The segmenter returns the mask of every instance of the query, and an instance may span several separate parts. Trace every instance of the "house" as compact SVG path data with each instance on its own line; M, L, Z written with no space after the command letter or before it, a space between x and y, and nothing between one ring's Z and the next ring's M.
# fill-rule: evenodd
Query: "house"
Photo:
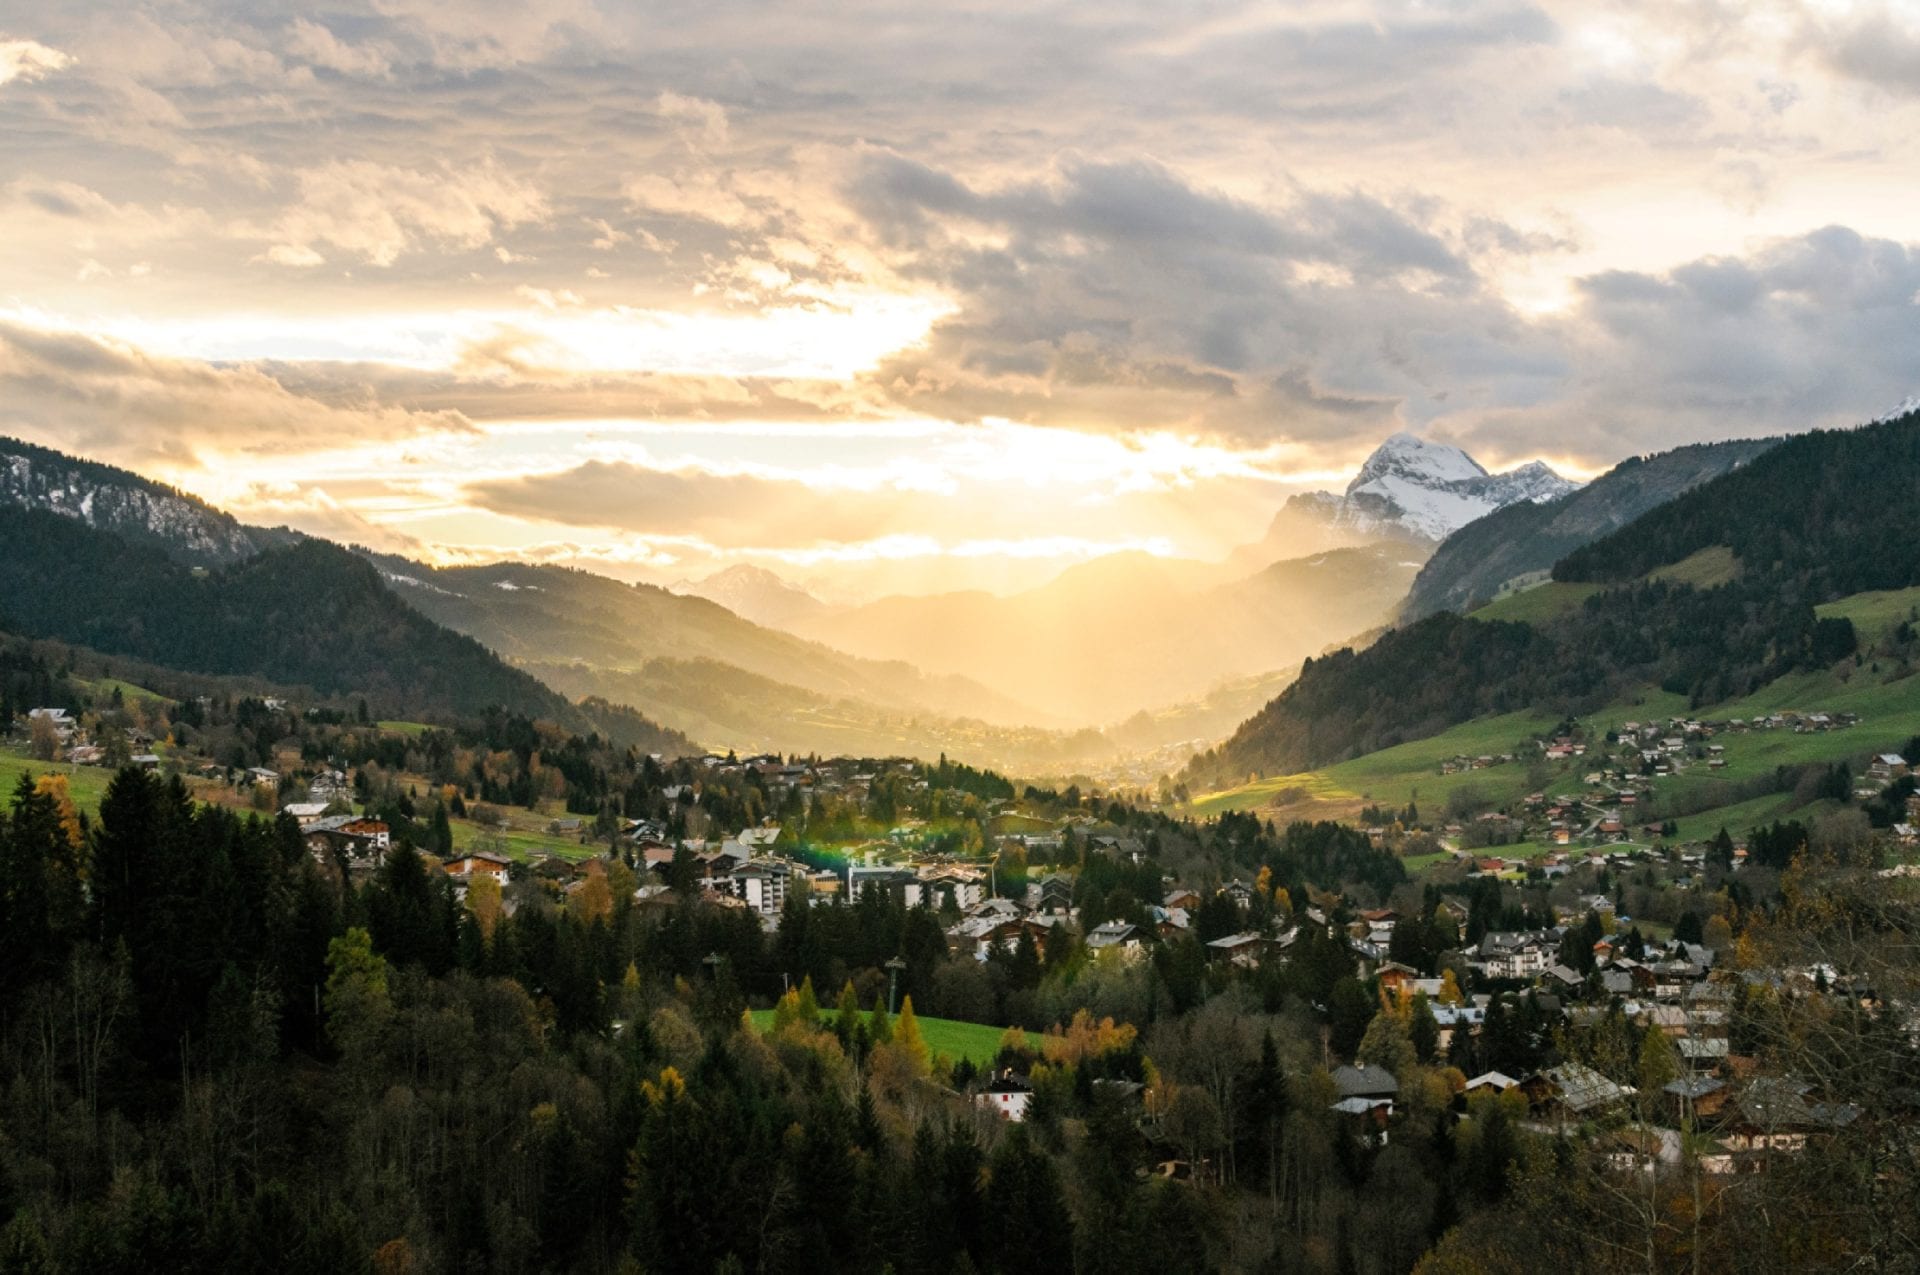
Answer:
M1528 979L1548 971L1557 955L1557 944L1550 933L1488 931L1474 951L1474 959L1469 963L1476 964L1491 979Z
M1503 1093L1518 1086L1521 1082L1498 1071L1488 1071L1466 1082L1465 1092L1471 1094L1484 1089L1497 1093Z
M1032 1088L1025 1078L1010 1069L1005 1069L975 1096L976 1105L1012 1122L1022 1122L1032 1099Z
M1224 959L1229 963L1241 968L1251 968L1257 965L1267 946L1266 940L1258 933L1244 932L1210 941L1206 946L1210 958Z
M1695 1075L1677 1079L1664 1086L1663 1093L1669 1101L1671 1116L1676 1126L1688 1119L1703 1119L1716 1115L1725 1104L1728 1094L1726 1083L1716 1078Z
M1086 937L1087 949L1097 952L1114 949L1130 955L1138 954L1141 950L1141 940L1137 927L1129 923L1113 920L1096 927Z
M248 769L246 773L249 781L257 787L274 787L278 785L279 779L278 773L270 768L262 767L254 767Z
M1861 1114L1858 1108L1843 1104L1811 1100L1812 1086L1802 1081L1780 1077L1762 1077L1752 1081L1724 1111L1720 1134L1722 1143L1737 1153L1777 1151L1796 1152L1804 1148L1811 1136L1830 1133L1851 1124Z
M1384 1068L1357 1062L1336 1069L1330 1074L1339 1098L1329 1108L1334 1112L1357 1119L1362 1125L1362 1135L1371 1141L1382 1142L1386 1140L1385 1128L1393 1113L1393 1105L1400 1087L1394 1076Z
M476 876L489 876L504 884L508 878L511 862L507 857L491 851L476 851L461 854L445 862L444 871L450 876L463 880L470 880Z
M1582 1064L1569 1062L1548 1070L1530 1079L1525 1085L1531 1103L1538 1110L1578 1120L1598 1114L1620 1103L1633 1094L1634 1089L1617 1084L1593 1069Z
M1397 993L1403 988L1407 988L1420 979L1419 971L1403 964L1389 960L1380 964L1375 975L1382 988Z
M1876 756L1870 764L1867 771L1867 778L1887 782L1906 776L1909 772L1909 767L1904 757L1895 753L1884 753Z
M342 815L315 819L301 829L309 850L316 859L324 863L330 854L338 852L353 860L371 860L385 855L390 848L390 829L384 822L359 816Z
M330 803L322 801L288 803L282 807L282 813L294 818L303 830L310 827L315 822L325 817Z

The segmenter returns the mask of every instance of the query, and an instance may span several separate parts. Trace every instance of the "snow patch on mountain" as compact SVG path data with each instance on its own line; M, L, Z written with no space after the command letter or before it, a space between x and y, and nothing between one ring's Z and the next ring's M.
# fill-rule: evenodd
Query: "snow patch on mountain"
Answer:
M1900 419L1920 411L1920 395L1908 395L1891 411L1873 419L1867 424L1880 424Z
M1436 543L1467 524L1498 509L1522 501L1546 501L1569 493L1580 487L1537 460L1500 474L1492 474L1461 449L1401 432L1390 437L1371 454L1341 495L1323 491L1304 493L1290 498L1285 513L1309 516L1359 538L1395 537Z
M173 554L197 565L222 565L252 556L260 547L247 529L225 514L183 494L132 475L7 440L0 440L0 503L50 512L137 541L163 545Z

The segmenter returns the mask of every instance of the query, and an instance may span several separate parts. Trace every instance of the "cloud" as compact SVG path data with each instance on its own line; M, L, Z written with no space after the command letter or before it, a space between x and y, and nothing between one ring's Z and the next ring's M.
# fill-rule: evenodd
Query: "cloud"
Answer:
M374 43L352 44L342 41L326 26L303 17L296 17L287 32L286 50L311 64L346 76L384 78L391 73L392 52Z
M1823 24L1810 24L1808 37L1826 63L1840 73L1900 96L1920 96L1920 24L1896 17L1887 5L1864 5L1840 19Z
M67 54L33 40L0 40L0 86L15 82L32 83L67 67L73 61Z
M725 149L729 141L729 120L725 108L719 103L663 90L655 101L655 112L662 117L684 125L683 134L689 145L705 150Z
M1662 272L1605 271L1579 281L1579 304L1560 329L1575 376L1523 409L1460 418L1460 436L1494 445L1511 454L1549 436L1573 452L1599 456L1664 449L1681 441L1749 436L1855 424L1890 407L1920 387L1914 351L1920 348L1920 248L1834 226L1762 244L1748 255L1701 258Z
M890 360L871 379L905 406L965 418L999 415L1091 429L1187 428L1250 440L1341 436L1388 425L1404 401L1470 392L1505 363L1529 377L1549 356L1475 273L1467 235L1437 225L1428 210L1399 207L1367 192L1297 190L1279 206L1261 206L1197 185L1158 163L1066 160L1043 180L981 190L918 161L876 151L851 181L846 197L904 276L933 283L957 298L955 314L936 325L925 347ZM1454 375L1460 358L1471 360L1471 378ZM1485 237L1486 219L1472 222L1473 237ZM1509 229L1508 250L1528 244Z
M497 230L545 220L550 214L547 199L531 182L509 175L491 158L459 168L444 164L428 169L404 169L361 160L335 162L298 173L298 199L264 232L242 227L245 237L270 237L269 260L303 267L320 263L324 245L382 267L391 266L403 253L419 248L423 241L458 250L480 249L491 242Z
M0 321L0 425L59 447L129 461L163 459L178 464L198 463L200 452L267 454L302 450L359 438L402 438L417 434L470 429L466 421L452 412L417 412L365 402L330 404L295 393L258 369L158 358L124 344Z

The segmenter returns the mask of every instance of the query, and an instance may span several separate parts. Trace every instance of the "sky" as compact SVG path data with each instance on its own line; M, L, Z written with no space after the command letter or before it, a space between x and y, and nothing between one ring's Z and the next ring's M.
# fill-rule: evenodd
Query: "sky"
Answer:
M240 515L444 562L523 557L665 582L751 561L830 595L1027 585L1084 558L1128 548L1214 559L1258 536L1290 493L1339 484L1396 429L1461 445L1494 470L1540 457L1574 478L1680 443L1855 423L1920 391L1920 1L1830 0L1621 4L979 0L965 4L377 0L323 7L246 3L0 0L0 432L127 466L200 494Z

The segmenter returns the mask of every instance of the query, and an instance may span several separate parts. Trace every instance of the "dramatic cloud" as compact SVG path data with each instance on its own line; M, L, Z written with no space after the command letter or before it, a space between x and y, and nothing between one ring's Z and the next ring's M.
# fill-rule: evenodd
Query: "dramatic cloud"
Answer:
M466 423L454 413L419 413L371 404L354 407L329 405L294 393L259 370L157 358L130 347L77 334L48 332L0 322L0 393L6 426L44 442L131 463L159 460L177 464L194 462L201 451L236 454L289 452L336 444L354 438L401 439L418 433L466 429Z
M366 520L442 554L525 548L640 563L727 546L853 555L875 544L1028 546L1149 542L1214 555L1258 534L1293 475L1337 475L1397 427L1462 441L1493 466L1541 455L1591 469L1656 445L1859 420L1914 390L1920 27L1907 5L1768 0L1737 6L1590 0L1315 0L1282 6L1011 0L896 10L554 0L344 0L323 10L222 0L79 0L21 13L0 37L2 429L121 458L153 456L212 491L285 492L290 518ZM1228 455L1243 465L1150 475L1135 494L1071 482L1081 441L1042 466L1069 499L1004 501L964 475L942 489L911 478L907 441L875 460L860 429L896 422L973 435L1006 468L1038 454L1000 423L1121 447ZM463 439L396 487L368 438ZM679 430L686 443L637 457L599 450L606 429L643 423ZM764 428L816 433L812 463L763 456ZM557 424L536 455L491 426ZM937 462L961 463L943 432Z

